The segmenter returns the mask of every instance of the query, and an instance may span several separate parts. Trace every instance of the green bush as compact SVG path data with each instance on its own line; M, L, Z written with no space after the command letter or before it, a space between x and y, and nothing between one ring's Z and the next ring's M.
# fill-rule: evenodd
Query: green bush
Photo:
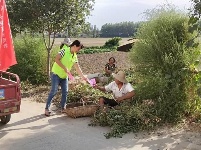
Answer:
M47 56L46 50L42 39L38 38L34 38L26 36L25 37L19 38L15 38L14 41L14 46L17 60L18 64L12 67L11 67L10 71L19 75L21 81L27 81L32 84L42 84L47 82L46 64L47 64L46 58Z
M122 39L119 37L115 37L111 39L110 39L107 41L105 43L103 47L108 48L116 47L119 46L119 41Z
M152 15L150 20L143 24L138 31L137 37L138 41L134 45L131 52L131 60L134 65L134 77L131 70L127 74L132 73L129 77L129 81L136 83L135 88L135 96L130 104L121 104L118 108L105 110L96 113L90 125L94 125L111 126L111 131L104 135L108 138L113 137L120 137L124 134L130 132L136 132L142 130L148 130L163 124L166 123L177 123L186 117L191 116L195 116L200 113L201 108L200 101L197 92L199 85L200 73L196 74L195 67L198 63L197 59L199 58L200 52L196 38L198 34L196 27L193 32L190 32L191 24L189 24L189 19L186 15L171 9L161 9Z
M197 89L191 87L195 87L193 82L195 79L195 75L192 71L194 64L198 57L200 53L199 49L197 44L193 44L189 45L189 42L197 36L197 30L193 34L189 32L189 23L188 25L189 18L185 15L172 10L165 10L157 14L155 14L150 21L144 24L140 29L138 33L138 37L139 41L135 44L133 49L131 58L133 62L136 66L136 71L138 80L142 81L138 84L138 91L141 99L145 98L149 98L154 99L155 115L161 118L161 122L177 122L183 118L186 113L194 112L197 107L195 104L199 103L199 100L197 94L195 94Z

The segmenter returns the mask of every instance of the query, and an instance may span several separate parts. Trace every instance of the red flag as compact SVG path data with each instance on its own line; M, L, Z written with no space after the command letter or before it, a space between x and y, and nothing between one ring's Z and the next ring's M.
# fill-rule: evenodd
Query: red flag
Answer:
M12 36L10 28L10 26L7 11L5 0L0 0L0 70L6 71L10 66L17 64L15 54L13 43Z

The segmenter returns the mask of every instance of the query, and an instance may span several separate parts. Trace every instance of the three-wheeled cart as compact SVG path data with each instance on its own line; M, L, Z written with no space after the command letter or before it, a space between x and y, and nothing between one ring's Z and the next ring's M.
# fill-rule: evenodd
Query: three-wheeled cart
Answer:
M6 124L10 121L11 115L11 114L16 113L18 113L20 110L21 99L20 84L20 80L18 76L18 75L9 72L1 71L0 72L0 123L5 124Z

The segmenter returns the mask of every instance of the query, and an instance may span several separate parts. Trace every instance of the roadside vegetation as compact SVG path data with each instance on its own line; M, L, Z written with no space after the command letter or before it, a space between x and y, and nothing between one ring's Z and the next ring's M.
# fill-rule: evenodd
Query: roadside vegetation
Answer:
M131 102L126 102L115 108L106 108L105 111L97 111L92 118L89 125L94 126L98 125L103 126L109 126L111 131L105 134L106 138L115 137L120 137L125 134L131 132L136 132L144 130L151 130L164 125L169 124L174 125L180 123L185 120L196 123L200 123L201 103L199 95L200 89L200 81L201 74L197 68L200 64L199 60L200 56L200 47L197 38L199 34L198 30L198 26L195 21L191 19L186 15L171 8L153 10L149 15L149 20L141 25L138 30L136 37L138 40L134 45L131 52L116 52L116 48L119 44L120 38L116 37L109 40L102 46L93 47L89 47L82 51L77 55L81 59L80 63L82 68L88 73L93 73L91 65L98 66L101 73L105 66L100 66L101 62L105 64L108 60L108 56L115 55L118 63L125 65L118 69L125 70L129 81L134 86L136 95ZM22 82L23 92L35 97L38 102L45 102L49 86L48 80L48 76L46 72L47 64L47 51L41 39L30 37L19 38L14 41L18 65L11 67L10 71L19 75ZM85 84L76 84L70 87L69 93L68 102L72 102L79 101L83 97L96 101L102 93ZM59 50L59 46L54 46L51 52L50 59L50 64L52 64L54 57ZM60 98L58 95L53 102L57 104ZM93 59L98 57L104 54L100 59ZM129 55L129 59L123 59L128 57L124 55Z
M200 88L200 72L196 71L196 67L199 63L200 50L199 45L196 41L198 33L198 29L195 24L192 25L188 16L173 9L161 9L152 12L151 16L149 16L150 20L142 25L138 32L137 39L139 40L133 47L130 57L134 67L134 72L126 72L129 74L135 74L131 79L135 85L135 96L130 104L125 103L116 109L109 109L104 112L100 112L95 115L90 125L111 126L111 132L105 134L106 138L115 137L120 137L124 134L130 132L135 132L152 129L167 124L176 124L188 118L191 118L193 122L200 122L200 115L201 103L200 98L198 95L198 91Z

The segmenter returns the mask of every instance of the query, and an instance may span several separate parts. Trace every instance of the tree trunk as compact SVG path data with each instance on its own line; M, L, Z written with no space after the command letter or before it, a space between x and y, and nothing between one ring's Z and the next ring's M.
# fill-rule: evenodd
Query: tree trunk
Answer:
M50 45L51 39L50 41L51 37L50 38L51 34L51 31L47 32L49 33L48 36L48 43L47 43L44 32L43 33L43 38L45 46L47 50L47 74L49 78L50 81L50 73L51 71L50 66L50 62L51 52L55 39L55 32L54 35L53 40L51 44Z
M50 77L50 55L51 49L49 47L48 49L47 62L47 72L49 79Z
M70 38L70 26L67 26L67 38Z

